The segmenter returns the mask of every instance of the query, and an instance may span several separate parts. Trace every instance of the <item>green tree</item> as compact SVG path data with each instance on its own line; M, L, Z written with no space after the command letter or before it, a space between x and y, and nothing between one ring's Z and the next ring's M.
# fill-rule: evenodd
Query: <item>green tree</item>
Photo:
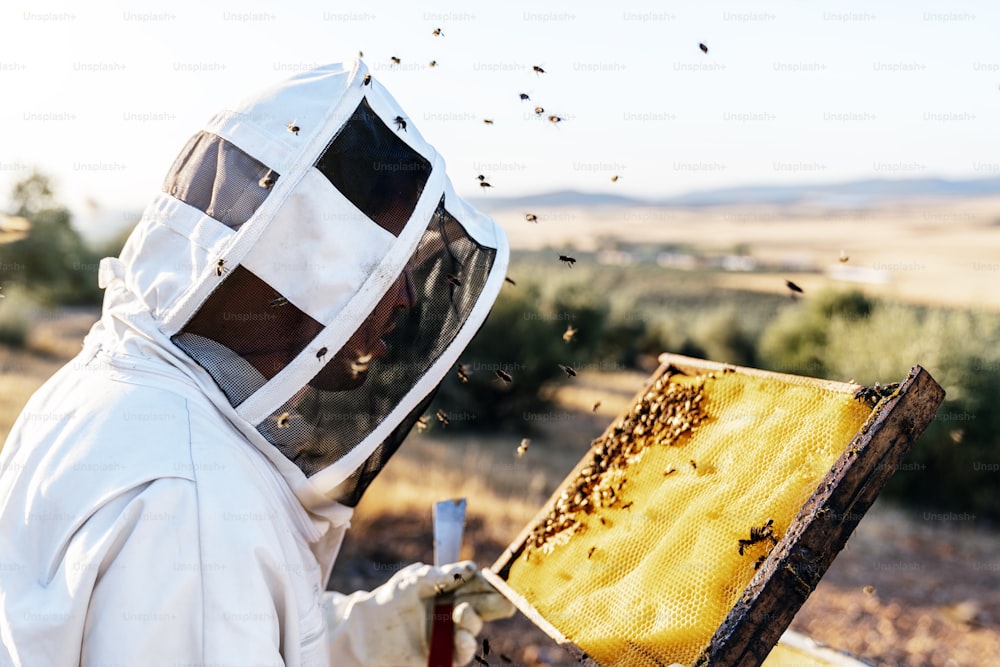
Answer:
M87 246L72 225L72 218L68 209L58 203L49 177L35 170L31 175L14 185L11 195L14 213L29 220L32 226L25 238L0 246L0 283L19 285L44 303L53 304L88 304L99 303L101 293L97 285L97 257Z

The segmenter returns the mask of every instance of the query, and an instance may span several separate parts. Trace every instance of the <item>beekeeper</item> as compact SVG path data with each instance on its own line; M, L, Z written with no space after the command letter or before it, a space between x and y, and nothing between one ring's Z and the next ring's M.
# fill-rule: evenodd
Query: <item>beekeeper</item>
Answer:
M437 592L455 592L454 663L470 662L482 621L511 615L514 610L465 562L439 567L416 564L402 569L372 593L330 594L324 589L355 504L426 408L439 384L486 317L503 282L509 252L501 229L454 194L440 157L394 101L359 62L321 67L292 77L214 116L183 148L119 257L102 261L99 280L106 291L102 317L86 338L82 352L31 397L0 455L0 664L21 666L136 665L427 665L429 608Z

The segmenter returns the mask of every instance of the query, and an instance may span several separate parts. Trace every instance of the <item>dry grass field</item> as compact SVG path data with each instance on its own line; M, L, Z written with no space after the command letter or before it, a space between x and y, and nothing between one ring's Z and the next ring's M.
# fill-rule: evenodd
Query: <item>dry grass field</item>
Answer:
M743 243L752 257L774 264L805 267L801 272L715 273L716 284L780 293L787 277L809 290L829 280L821 271L837 264L841 249L850 256L846 265L886 271L890 282L865 286L872 292L915 303L1000 309L1000 199L963 202L934 202L895 206L852 214L772 208L727 210L537 211L538 224L526 223L523 210L496 215L509 231L514 248L595 249L615 238L654 244L676 243L723 251ZM453 496L467 496L470 512L463 555L485 565L492 563L535 513L596 437L642 386L645 373L585 371L558 393L558 406L540 426L524 456L517 458L518 435L453 435L434 425L422 434L413 433L360 503L331 584L340 591L375 586L408 562L431 559L430 508L434 501ZM793 628L886 667L944 667L1000 665L1000 533L910 513L879 503L873 508L793 622ZM67 311L37 324L26 351L0 347L0 438L4 438L29 394L74 353L97 311ZM501 652L520 665L573 664L567 655L520 615L486 628L497 657Z

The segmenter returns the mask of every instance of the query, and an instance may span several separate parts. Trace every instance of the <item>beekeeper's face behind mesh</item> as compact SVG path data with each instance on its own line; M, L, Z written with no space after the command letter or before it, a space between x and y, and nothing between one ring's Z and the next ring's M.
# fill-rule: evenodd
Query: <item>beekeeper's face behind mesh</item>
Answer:
M308 169L301 175L260 162L225 139L192 141L168 174L165 191L219 220L236 229L231 247L256 227L257 232L242 255L232 250L220 260L207 259L205 295L171 339L210 374L236 412L310 479L342 502L352 506L425 409L436 387L481 324L503 281L507 249L499 228L456 196L443 173L443 163L410 124L404 136L390 121L402 112L376 83L363 84L363 70L353 72L338 107L352 109L336 127L328 120L328 137L317 129ZM284 187L290 191L266 218L260 212ZM296 144L283 124L273 131L286 143ZM227 200L252 204L235 216L236 205ZM308 117L297 124L305 137Z

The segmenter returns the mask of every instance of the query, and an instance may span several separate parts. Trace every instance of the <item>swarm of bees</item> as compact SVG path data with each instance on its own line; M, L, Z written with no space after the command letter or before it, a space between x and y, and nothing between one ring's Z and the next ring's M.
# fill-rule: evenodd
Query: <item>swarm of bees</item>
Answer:
M632 503L623 501L621 493L626 481L625 472L629 463L638 460L644 449L654 443L671 446L678 444L678 438L695 428L707 418L701 406L703 399L702 386L676 383L663 376L658 379L625 416L620 419L602 436L594 441L589 460L574 479L565 484L561 493L544 519L538 521L525 541L528 557L533 549L548 551L556 544L568 540L583 527L587 516L602 508L626 509ZM604 517L598 517L604 523Z

